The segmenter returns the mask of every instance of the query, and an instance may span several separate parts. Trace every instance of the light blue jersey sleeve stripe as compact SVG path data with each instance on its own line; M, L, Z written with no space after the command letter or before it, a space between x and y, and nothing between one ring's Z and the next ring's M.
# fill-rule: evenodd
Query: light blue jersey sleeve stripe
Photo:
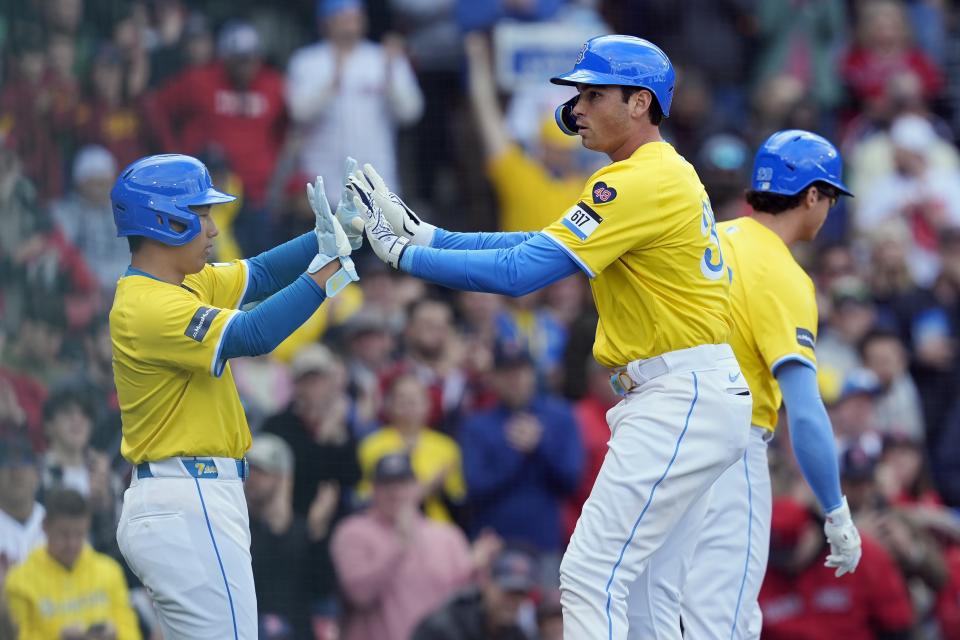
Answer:
M770 368L771 373L775 375L778 368L785 363L793 361L799 362L811 368L815 373L817 370L817 366L809 359L800 354L795 353L793 354L788 354L775 361Z

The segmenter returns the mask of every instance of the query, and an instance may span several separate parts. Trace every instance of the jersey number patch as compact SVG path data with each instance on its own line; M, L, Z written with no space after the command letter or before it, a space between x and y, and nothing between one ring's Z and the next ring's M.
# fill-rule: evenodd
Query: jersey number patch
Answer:
M583 242L598 228L603 219L590 207L582 201L570 209L562 219L562 223L576 236Z
M702 202L701 231L702 235L709 238L710 246L706 248L700 262L701 273L710 280L718 280L724 276L724 263L714 215L708 199Z

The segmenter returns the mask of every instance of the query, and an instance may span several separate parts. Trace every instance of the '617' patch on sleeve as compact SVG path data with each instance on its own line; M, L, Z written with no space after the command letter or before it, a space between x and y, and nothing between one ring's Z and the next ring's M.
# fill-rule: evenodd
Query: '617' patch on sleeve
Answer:
M587 240L590 236L599 226L603 222L603 218L596 213L590 206L581 201L567 211L562 219L562 223L576 236L582 241Z

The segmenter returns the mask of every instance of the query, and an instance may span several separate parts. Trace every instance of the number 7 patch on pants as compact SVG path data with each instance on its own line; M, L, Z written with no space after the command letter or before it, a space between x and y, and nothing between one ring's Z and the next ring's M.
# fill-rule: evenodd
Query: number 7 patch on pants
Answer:
M576 236L582 241L585 241L598 227L603 222L603 218L596 213L592 208L585 203L581 201L568 210L562 219L562 223Z

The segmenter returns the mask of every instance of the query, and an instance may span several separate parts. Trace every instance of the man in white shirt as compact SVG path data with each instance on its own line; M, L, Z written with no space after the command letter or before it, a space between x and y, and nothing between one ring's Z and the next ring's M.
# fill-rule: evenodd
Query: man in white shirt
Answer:
M42 526L45 510L35 499L40 481L39 469L36 456L29 443L19 436L9 435L0 440L0 575L4 575L9 568L21 562L32 549L46 542Z
M343 160L348 155L376 166L388 184L398 184L395 135L398 126L411 124L419 119L423 111L423 97L416 78L399 42L392 38L379 45L366 39L367 18L362 0L319 0L317 21L326 39L295 51L290 61L287 74L286 97L291 117L303 130L300 152L300 169L310 175L321 175L327 184L336 184L341 179Z

